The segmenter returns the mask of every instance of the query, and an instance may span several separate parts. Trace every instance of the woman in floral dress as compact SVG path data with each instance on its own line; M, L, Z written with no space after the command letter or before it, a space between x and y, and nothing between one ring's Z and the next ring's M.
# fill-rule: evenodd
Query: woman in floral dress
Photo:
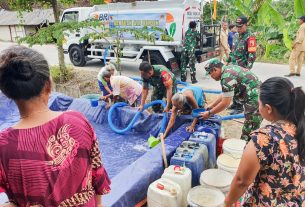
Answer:
M232 206L239 198L243 196L242 206L248 207L252 206L269 207L273 206L282 207L305 207L305 118L304 114L305 104L305 95L300 87L294 88L293 84L286 78L275 77L267 80L261 85L259 107L261 116L272 123L250 134L252 139L247 145L240 163L239 168L232 182L230 190L225 200L225 207Z

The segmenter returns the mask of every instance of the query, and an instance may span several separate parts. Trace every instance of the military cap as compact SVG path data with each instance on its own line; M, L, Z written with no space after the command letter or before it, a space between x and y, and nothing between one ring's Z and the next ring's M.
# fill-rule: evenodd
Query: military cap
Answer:
M243 25L248 23L248 21L247 17L243 16L241 16L237 18L236 22L236 26L238 27L242 27Z
M218 64L222 62L218 59L220 58L214 58L210 60L209 60L207 64L205 66L206 74L209 74L214 67Z

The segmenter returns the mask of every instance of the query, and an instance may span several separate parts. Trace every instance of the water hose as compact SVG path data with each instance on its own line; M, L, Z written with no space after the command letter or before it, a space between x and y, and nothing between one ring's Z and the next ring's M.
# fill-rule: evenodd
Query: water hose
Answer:
M215 94L221 94L222 92L223 91L215 90L203 90L204 93Z
M227 120L238 119L245 118L244 114L235 114L233 115L223 116L222 115L221 120L225 121L223 120Z
M111 46L109 46L105 49L104 56L104 60L103 58L104 64L105 65L106 65L106 61L108 50L109 50Z
M129 124L125 129L120 129L116 128L112 122L112 114L114 110L118 107L121 107L128 106L128 104L123 102L120 102L113 105L110 109L108 113L108 123L111 129L117 133L122 134L123 134L128 131L132 128L135 122L139 117L143 110L144 110L152 106L158 104L160 104L164 107L162 108L166 108L166 104L164 101L160 100L156 100L148 104L145 104L142 111L138 111L132 120ZM167 124L167 115L168 114L164 113L161 125L161 129L160 129L159 133L161 144L162 155L165 168L169 167L168 166L168 162L167 162L165 146L164 141L163 134L166 128Z
M123 102L120 102L113 105L110 109L108 113L108 123L111 129L115 132L119 134L123 134L128 131L130 131L134 124L137 120L141 114L141 112L146 109L152 106L158 104L160 104L164 107L162 108L166 108L166 104L164 101L160 100L156 100L148 104L145 104L143 108L143 110L136 113L132 120L127 127L123 129L119 129L113 124L112 120L112 116L113 112L117 107L121 107L128 106L128 104ZM159 133L163 133L165 131L167 123L167 115L168 114L164 113L161 125L161 129L160 129Z

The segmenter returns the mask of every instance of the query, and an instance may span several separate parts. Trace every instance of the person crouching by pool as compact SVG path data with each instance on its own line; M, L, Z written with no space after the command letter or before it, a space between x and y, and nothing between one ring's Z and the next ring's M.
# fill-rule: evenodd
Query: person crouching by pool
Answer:
M107 107L109 107L110 106L113 94L112 93L112 87L110 81L110 77L115 74L116 69L114 65L110 63L105 63L107 64L103 67L102 67L97 76L99 87L103 94L100 99L103 100L108 103Z
M255 131L250 134L251 140L247 145L243 153L238 170L230 186L230 190L225 199L225 207L231 207L243 195L243 200L240 206L250 207L254 206L301 207L305 207L305 103L305 95L303 90L299 87L295 88L291 81L285 78L279 77L275 77L267 80L260 86L259 103L259 110L263 118L270 122L270 124Z
M166 102L166 108L162 111L167 112L170 110L171 106L171 101L172 95L176 93L177 89L176 77L175 76L168 68L162 65L152 65L147 62L148 61L144 61L140 64L139 68L143 82L142 98L140 108L139 106L139 111L142 111L148 94L149 89L149 85L153 85L153 90L151 98L151 101L160 100L161 100L166 97L167 101ZM152 106L154 112L158 113L161 112L161 106L162 105L159 104Z
M204 107L204 94L202 88L201 88L197 86L188 86L184 88L183 88L181 92L174 94L171 101L172 101L173 108L172 109L172 113L167 127L163 135L163 138L166 138L170 131L174 125L177 116L179 112L183 113L184 114L189 114L191 113L193 109L201 108ZM198 119L196 118L195 117L192 123L188 128L187 126L187 131L192 132L193 132Z
M17 105L20 115L20 119L18 123L0 132L0 188L4 189L11 203L4 206L67 206L102 207L101 196L110 192L110 180L102 163L97 139L93 128L87 119L80 112L72 111L61 112L51 111L48 106L48 102L52 87L49 67L47 62L43 56L34 50L21 46L14 46L2 51L0 58L0 89L4 95L13 100Z
M142 87L138 82L128 77L124 76L111 76L110 81L113 90L112 91L114 103L118 102L122 99L128 102L130 106L134 106L135 107L140 106L141 101Z

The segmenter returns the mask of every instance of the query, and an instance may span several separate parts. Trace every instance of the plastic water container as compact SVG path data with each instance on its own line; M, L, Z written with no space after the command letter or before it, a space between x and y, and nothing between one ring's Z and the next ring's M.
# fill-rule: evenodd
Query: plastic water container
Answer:
M217 164L218 168L233 174L234 175L236 173L241 159L239 158L235 158L229 155L225 154L221 154L217 159Z
M217 189L204 186L198 186L193 188L192 188L188 194L187 198L188 204L189 207L222 207L224 202L225 198L224 194L219 190Z
M231 183L233 179L233 175L230 173L226 171L219 169L209 169L204 171L203 171L200 177L200 183L201 185L219 189L221 191L225 194L229 192Z
M239 139L229 139L225 140L222 147L223 151L223 153L231 156L235 158L241 158L245 147L246 145L246 141Z
M218 156L223 153L223 148L222 150L223 143L226 139L225 138L225 131L223 126L221 126L221 131L220 136L217 140L216 146L217 144L216 150L217 148L216 153L217 157Z
M216 164L216 138L213 134L205 132L195 132L190 136L189 140L194 142L206 145L208 149L208 167L210 168L214 168Z
M189 149L188 147L181 147L177 148L177 149L170 161L170 165L176 165L189 168L191 170L192 174L192 186L195 186L199 184L199 181L200 175L205 168L205 164L204 157L202 153L202 151L206 151L205 155L206 153L207 155L207 148L203 145L197 144L199 146L193 149ZM194 145L196 145L196 143L192 142L187 143L191 143ZM182 143L187 146L186 143Z
M176 183L180 186L182 193L182 198L181 207L183 207L187 206L187 195L189 191L191 188L192 175L191 170L185 167L177 166L170 165L168 168L166 168L162 176L162 178L165 178L170 180Z
M199 125L196 131L204 131L209 133L213 133L214 134L215 132L215 137L218 138L221 132L221 127L218 123L210 121L201 121L200 120Z
M207 146L198 142L190 141L183 141L180 145L176 150L176 151L181 152L186 152L186 149L188 153L193 153L194 150L199 151L202 155L204 159L205 169L207 169L209 165L208 161L209 157L208 150Z
M147 203L148 207L177 207L182 205L182 192L180 186L176 183L168 179L164 178L159 178L161 179L155 181L155 182L151 183L148 189L147 196Z
M88 99L90 102L92 107L97 107L98 105L98 103L100 96L99 94L87 94L82 96L81 97L81 98Z

